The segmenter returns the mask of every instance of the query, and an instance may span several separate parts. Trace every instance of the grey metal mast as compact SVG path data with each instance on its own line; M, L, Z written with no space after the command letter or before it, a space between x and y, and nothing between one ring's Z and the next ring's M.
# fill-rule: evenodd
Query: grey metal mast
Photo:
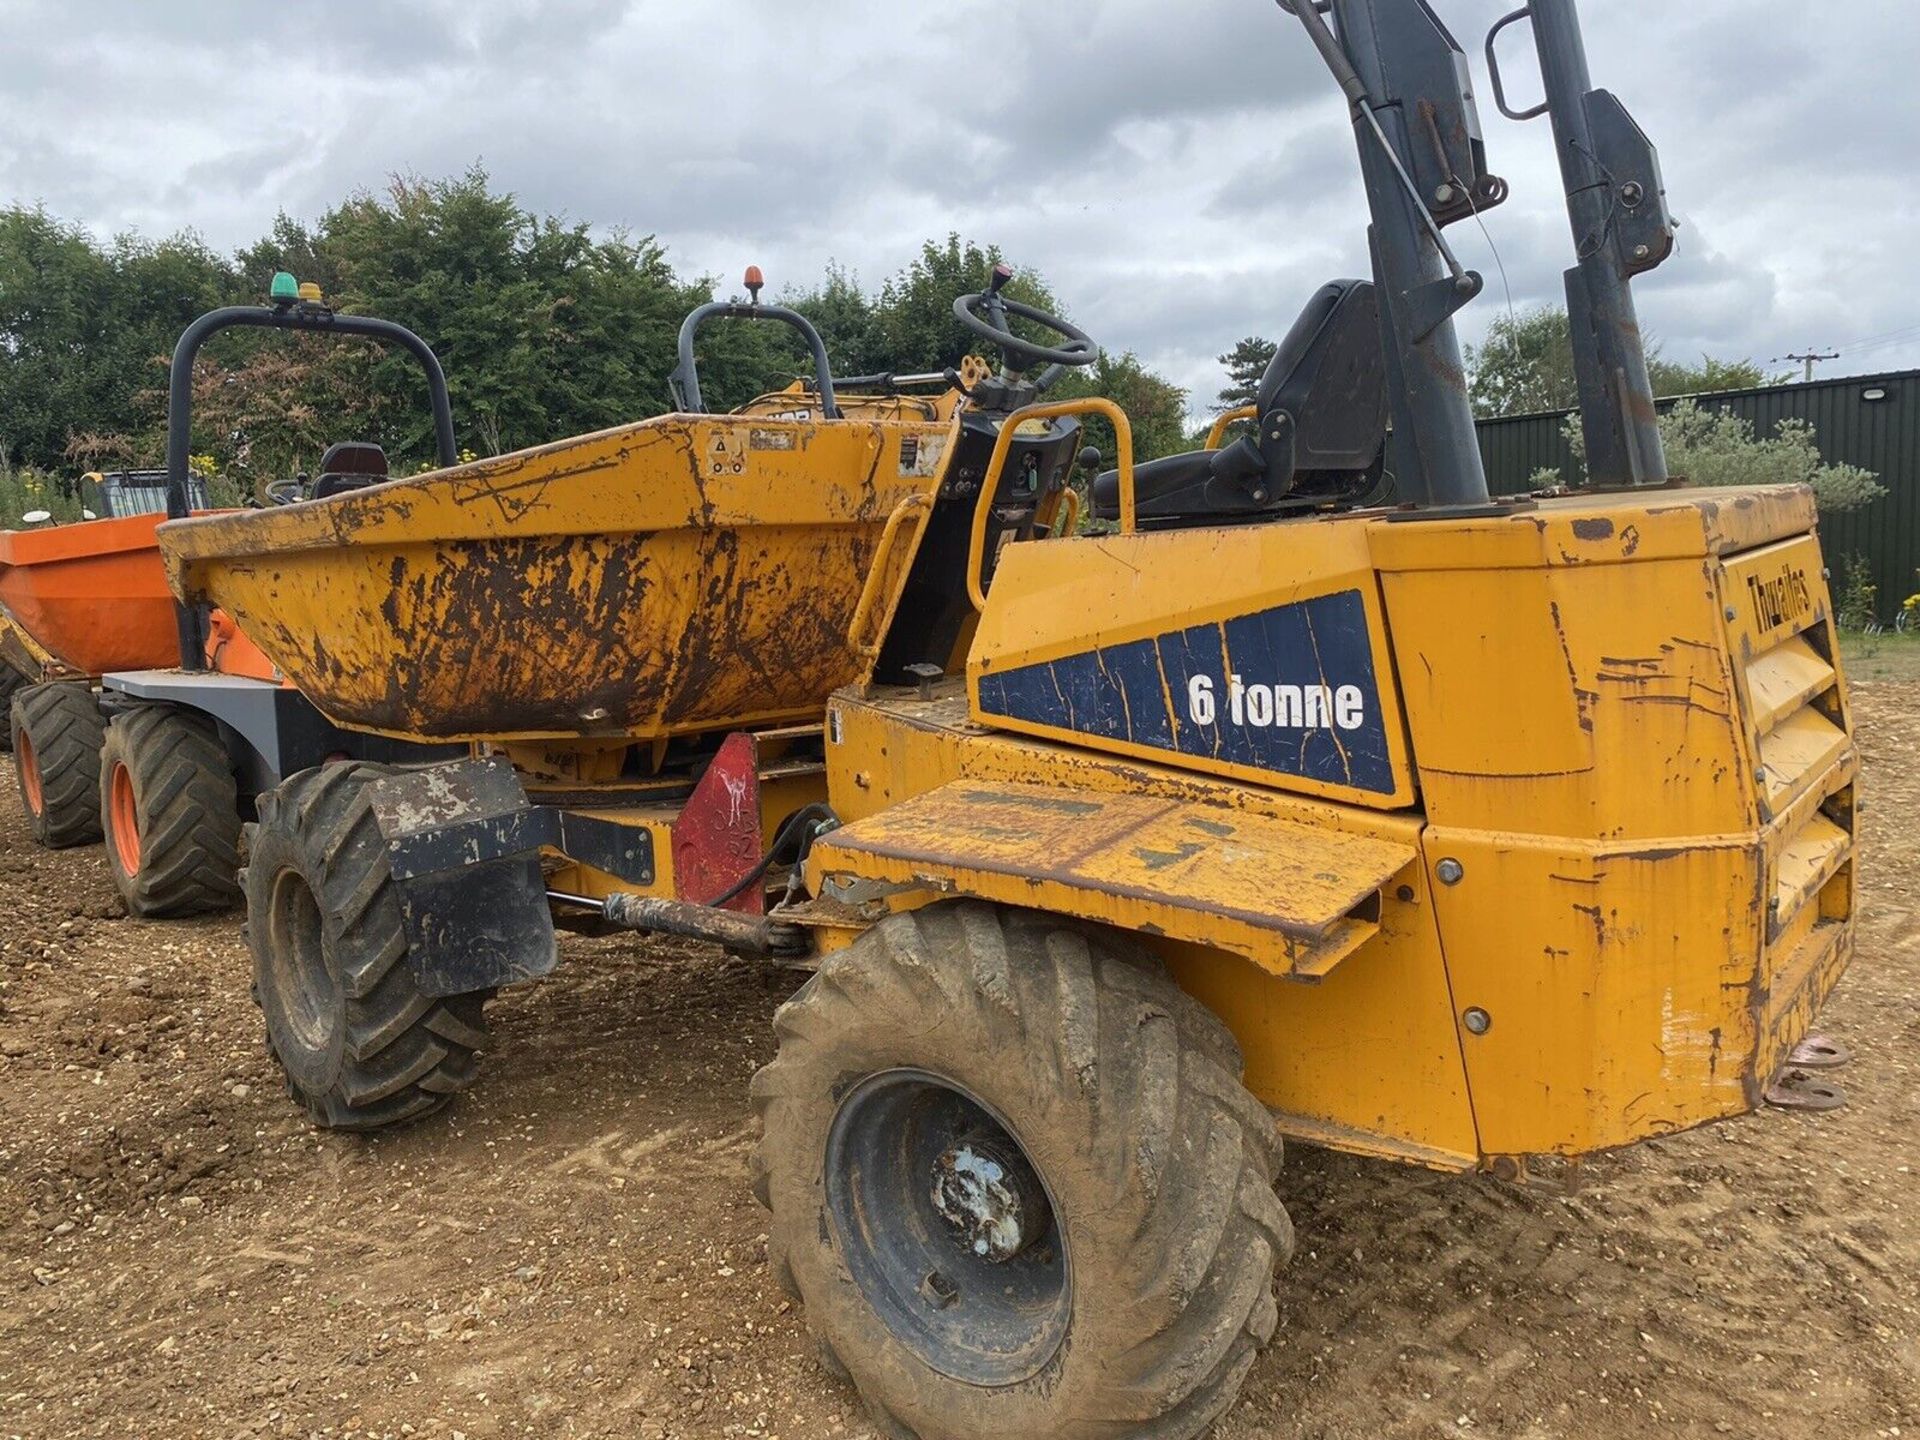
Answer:
M1564 275L1590 484L1613 488L1664 483L1668 478L1646 358L1630 286L1631 277L1655 268L1672 252L1675 224L1668 210L1656 150L1613 94L1592 88L1575 0L1534 0L1503 18L1490 29L1485 46L1496 103L1504 115L1521 121L1546 113L1552 125L1578 263ZM1509 108L1493 47L1501 29L1530 17L1545 92L1543 102L1522 112Z
M1489 502L1452 315L1480 292L1482 279L1461 266L1444 239L1442 227L1501 203L1508 187L1488 172L1466 57L1425 0L1277 0L1299 19L1344 92L1352 113L1372 219L1369 237L1379 303L1393 419L1392 461L1401 499L1423 505L1474 506ZM1669 478L1629 281L1661 263L1672 252L1674 229L1654 148L1610 91L1592 89L1575 0L1535 0L1494 24L1484 45L1497 106L1510 119L1551 118L1578 262L1565 276L1575 367L1591 484L1605 487L1662 484ZM1506 100L1494 46L1503 28L1530 18L1546 97L1529 110L1515 111Z
M1424 0L1279 0L1302 24L1349 101L1372 220L1369 239L1379 307L1393 425L1391 460L1399 499L1424 506L1481 507L1490 501L1452 315L1481 291L1482 277L1463 268L1442 235L1442 226L1497 204L1506 196L1506 184L1488 173L1465 56Z

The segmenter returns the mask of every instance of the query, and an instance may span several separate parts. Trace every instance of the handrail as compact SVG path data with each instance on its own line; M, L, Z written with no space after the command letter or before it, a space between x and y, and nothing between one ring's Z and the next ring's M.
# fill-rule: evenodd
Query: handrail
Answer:
M808 347L814 364L823 417L829 420L841 419L830 362L819 332L805 316L785 306L716 301L697 306L684 320L677 338L677 364L668 381L678 409L688 413L706 413L698 376L694 342L695 334L708 319L718 317L779 321L797 330Z
M984 473L970 533L967 569L968 596L977 612L985 609L985 594L982 576L987 518L991 510L1001 474L1019 426L1026 422L1079 414L1098 414L1109 420L1115 432L1119 489L1120 526L1122 533L1132 533L1136 529L1133 448L1130 421L1119 405L1103 397L1085 397L1032 404L1014 411L1002 423L992 455Z
M848 628L848 646L863 659L872 660L879 655L883 644L878 637L869 643L860 639L884 585L884 576L890 565L897 536L908 514L917 509L923 512L916 526L917 531L923 524L930 497L921 491L904 496L889 515L877 544L867 577Z
M167 450L167 516L175 520L191 515L189 476L193 372L200 347L214 334L234 327L258 327L352 335L385 341L409 351L426 373L439 463L443 469L458 464L459 458L446 379L438 358L423 339L405 326L375 317L337 314L320 303L304 301L266 306L231 306L204 313L182 332L174 351L169 374ZM182 602L175 605L182 668L195 671L207 668L198 610Z
M1247 403L1224 412L1217 417L1209 431L1203 449L1217 450L1223 442L1227 429L1231 424L1258 417L1258 406L1253 403Z

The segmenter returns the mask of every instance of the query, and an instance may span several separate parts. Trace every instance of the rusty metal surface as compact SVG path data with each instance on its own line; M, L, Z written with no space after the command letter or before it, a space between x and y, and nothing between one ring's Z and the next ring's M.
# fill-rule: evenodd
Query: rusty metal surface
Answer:
M1812 1070L1842 1068L1851 1062L1853 1054L1849 1048L1822 1035L1809 1035L1789 1053L1788 1066L1793 1069Z
M816 843L812 866L831 879L837 867L935 893L970 894L1118 924L1128 929L1212 944L1250 956L1275 974L1317 981L1378 930L1379 890L1417 859L1411 846L1221 808L1137 794L1096 794L1042 785L955 781L828 834Z
M1817 1112L1832 1111L1843 1107L1847 1102L1846 1091L1818 1073L1799 1067L1790 1067L1774 1078L1765 1091L1765 1102L1776 1108Z
M833 688L863 679L872 663L847 637L886 520L904 498L937 488L952 427L920 420L819 422L754 415L670 417L303 505L171 523L159 532L177 592L225 607L282 671L337 724L413 739L668 735L816 717ZM876 629L889 621L914 545L894 546L884 598L870 608Z

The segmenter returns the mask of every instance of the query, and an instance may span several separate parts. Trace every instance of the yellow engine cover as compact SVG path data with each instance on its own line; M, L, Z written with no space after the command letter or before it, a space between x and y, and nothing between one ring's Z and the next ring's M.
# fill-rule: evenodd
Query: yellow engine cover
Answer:
M998 727L1379 807L1405 807L1415 793L1405 728L1392 678L1384 612L1368 546L1369 520L1345 516L1324 521L1087 537L1064 543L1010 545L1003 551L967 668L975 713Z
M1442 1165L1586 1153L1750 1109L1837 979L1852 952L1855 751L1809 491L1777 488L1572 497L1473 518L1411 512L1016 543L1002 550L969 661L967 723L937 722L910 698L841 699L830 717L830 791L850 830L828 869L883 885L894 906L968 893L1022 895L1135 931L1239 1034L1251 1084L1293 1134ZM887 809L955 781L1155 795L1179 807L1181 894L1155 865L1167 847L1108 801L1043 841L1002 819L972 837L955 787L926 802L938 825L889 821ZM1328 870L1378 888L1342 920L1357 942L1305 967L1242 932L1253 897L1301 872L1301 827L1327 836ZM1352 835L1417 835L1419 863L1402 873L1336 861ZM1211 805L1275 817L1279 825L1224 824L1215 841L1191 817ZM1274 916L1304 915L1299 898L1275 895Z

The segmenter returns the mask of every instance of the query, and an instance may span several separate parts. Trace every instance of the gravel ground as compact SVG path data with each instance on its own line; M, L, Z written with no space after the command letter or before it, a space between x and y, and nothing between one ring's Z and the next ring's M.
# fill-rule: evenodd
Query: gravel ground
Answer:
M793 983L695 945L568 937L558 978L504 995L492 1010L500 1040L482 1085L441 1118L365 1141L314 1133L292 1109L265 1057L237 917L151 926L124 918L96 850L35 850L10 792L0 802L0 1435L191 1437L855 1437L868 1433L851 1392L815 1364L800 1318L767 1277L761 1217L747 1189L746 1079L771 1053L770 1014ZM1861 951L1822 1023L1859 1055L1843 1078L1853 1103L1830 1116L1767 1112L1600 1159L1571 1196L1423 1173L1296 1147L1279 1188L1301 1231L1300 1255L1281 1283L1282 1328L1217 1437L1636 1437L1658 1433L1815 1438L1920 1435L1920 1090L1920 934L1913 899L1920 793L1920 682L1859 684L1855 701L1868 765Z

